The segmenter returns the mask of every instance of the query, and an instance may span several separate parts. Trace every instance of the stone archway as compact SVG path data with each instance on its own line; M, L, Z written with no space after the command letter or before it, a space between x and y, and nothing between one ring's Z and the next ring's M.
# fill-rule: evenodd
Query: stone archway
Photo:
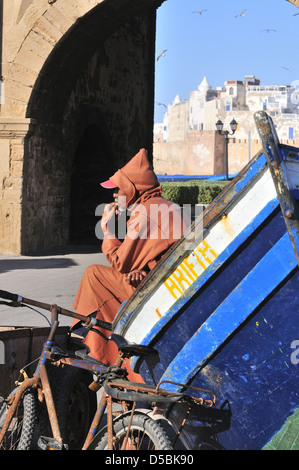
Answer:
M0 196L0 252L27 253L68 244L70 237L70 217L74 215L74 209L71 204L71 172L75 168L78 174L80 149L93 126L100 130L99 146L105 144L109 155L105 167L111 170L107 177L121 166L142 147L152 148L153 101L155 52L155 21L156 9L164 0L55 0L10 0L4 1L3 36L3 83L5 87L5 101L0 110L0 145L5 162L0 165L0 178L4 190ZM94 131L92 135L93 147L97 145ZM87 163L92 167L92 159Z

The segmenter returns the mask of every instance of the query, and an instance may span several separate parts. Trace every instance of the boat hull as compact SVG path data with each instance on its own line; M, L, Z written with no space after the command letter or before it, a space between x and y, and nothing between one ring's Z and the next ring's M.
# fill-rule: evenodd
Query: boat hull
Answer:
M299 150L279 144L272 121L265 113L257 113L256 120L263 143L263 149L232 182L196 221L187 233L150 275L148 280L139 288L120 311L115 321L115 331L125 336L128 340L152 346L157 351L155 355L132 361L132 368L140 372L146 383L156 384L164 380L163 388L176 391L196 387L211 391L217 395L216 405L209 409L198 407L190 412L188 420L181 433L181 442L187 449L218 448L231 450L274 448L278 443L286 449L299 447L298 411L299 407L298 384L299 341L298 334L299 312L298 266L299 226L298 218ZM182 419L182 408L174 407L168 410L168 417L178 430ZM292 426L291 438L285 431L286 426ZM201 396L201 392L189 389L194 396Z

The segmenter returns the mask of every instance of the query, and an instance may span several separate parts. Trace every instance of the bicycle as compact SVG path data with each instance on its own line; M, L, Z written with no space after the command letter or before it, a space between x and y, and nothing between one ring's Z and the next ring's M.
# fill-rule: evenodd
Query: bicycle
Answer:
M212 395L212 399L195 398L183 393L174 393L161 388L162 381L155 387L141 383L130 382L127 378L128 373L124 363L124 359L142 355L154 354L155 350L149 347L128 342L125 338L112 332L109 341L114 341L118 348L118 356L114 366L108 366L92 358L79 348L85 345L81 341L70 336L71 349L64 350L55 343L55 336L59 323L58 318L59 314L75 318L87 329L97 332L95 326L112 331L112 324L90 317L86 317L58 306L44 303L0 290L0 297L10 301L0 303L14 307L34 306L51 312L51 324L48 337L44 344L35 370L31 378L25 373L25 367L20 371L24 382L18 382L17 387L3 403L0 412L0 449L9 450L28 450L32 448L33 442L37 441L37 448L44 450L68 450L69 446L60 429L59 416L52 391L53 387L50 383L51 367L59 368L65 366L85 371L90 374L89 390L94 394L102 387L103 391L88 431L84 436L82 450L172 450L186 421L184 417L172 443L169 435L154 417L153 410L173 403L189 403L189 408L195 405L212 408L216 400L215 394L207 390L196 388L197 391ZM39 427L44 420L45 408L53 436L42 435ZM137 409L137 403L146 404L147 409ZM121 411L113 412L113 404L117 404ZM107 424L101 427L104 415L106 415Z

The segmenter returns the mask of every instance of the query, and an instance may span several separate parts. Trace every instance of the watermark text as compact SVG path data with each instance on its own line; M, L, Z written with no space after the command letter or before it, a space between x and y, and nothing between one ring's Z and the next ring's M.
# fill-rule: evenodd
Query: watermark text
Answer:
M5 364L5 347L4 342L0 340L0 364Z
M291 344L290 348L295 350L294 351L291 355L291 363L295 365L299 364L299 340L293 340Z
M103 218L95 225L95 235L99 240L103 240L106 236L122 240L128 237L134 240L139 239L149 239L153 240L168 239L180 239L183 235L189 240L193 240L194 236L194 231L190 230L193 221L197 219L196 230L197 234L202 230L202 217L203 207L199 205L194 206L187 204L181 207L176 204L155 204L151 203L150 207L140 204L129 207L116 212L105 204L98 205L95 211L95 216ZM103 220L108 228L103 231Z

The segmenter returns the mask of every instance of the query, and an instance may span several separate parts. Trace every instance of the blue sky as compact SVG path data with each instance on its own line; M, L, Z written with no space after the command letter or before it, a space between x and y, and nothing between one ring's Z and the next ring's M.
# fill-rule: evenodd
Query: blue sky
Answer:
M299 53L297 42L299 23L299 8L284 0L166 0L157 11L156 59L163 50L167 49L166 55L156 60L155 101L169 105L178 93L181 99L189 99L190 92L195 90L205 75L212 87L222 86L226 80L243 80L245 75L254 75L261 80L261 85L290 84L294 81L299 81ZM155 122L162 122L165 107L155 104ZM206 10L201 15L192 12ZM235 17L245 11L244 16ZM265 32L265 28L276 31Z

